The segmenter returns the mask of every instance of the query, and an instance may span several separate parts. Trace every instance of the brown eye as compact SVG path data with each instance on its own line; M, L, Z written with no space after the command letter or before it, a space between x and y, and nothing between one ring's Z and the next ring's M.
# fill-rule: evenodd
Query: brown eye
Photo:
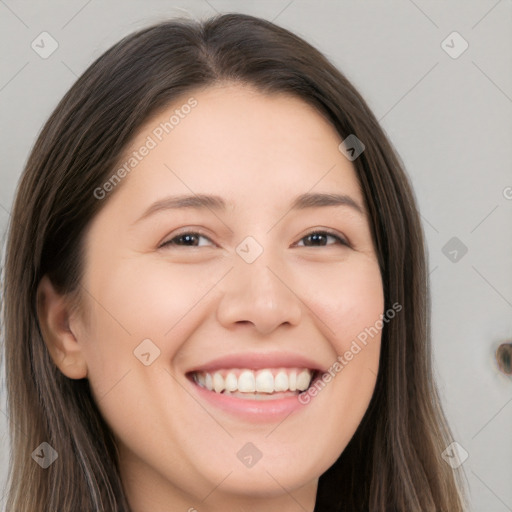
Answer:
M303 246L310 247L322 247L330 245L343 245L347 246L349 245L344 239L333 233L325 231L313 231L301 239L307 241ZM330 244L326 242L330 239L329 238L336 240L335 244Z
M199 240L202 238L211 241L208 237L198 232L184 232L167 241L163 243L160 247L170 246L191 247L199 247L205 244L199 244Z

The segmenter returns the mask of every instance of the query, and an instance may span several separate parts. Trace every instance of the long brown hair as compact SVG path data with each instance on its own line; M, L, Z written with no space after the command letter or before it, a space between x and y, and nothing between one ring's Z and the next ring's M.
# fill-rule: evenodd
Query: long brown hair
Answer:
M87 379L73 380L64 376L52 361L41 334L36 309L36 289L42 277L47 274L58 290L80 298L84 231L108 198L98 200L92 192L107 181L124 151L145 121L182 95L222 82L248 83L264 94L285 93L305 100L332 123L342 139L353 133L365 144L365 151L353 162L364 195L381 272L386 309L397 302L404 310L383 328L380 366L373 398L359 428L335 464L320 477L315 511L463 511L465 499L460 470L454 471L441 459L441 453L452 440L433 379L430 338L430 302L424 238L414 195L401 162L370 109L351 83L319 52L296 35L265 20L243 14L225 14L202 22L184 19L167 21L128 35L97 59L69 90L46 123L32 151L19 184L10 223L5 270L5 354L12 457L9 475L7 509L12 512L57 511L130 511L121 483L114 439L93 400ZM58 453L58 462L44 470L31 460L31 453L43 442L48 442Z

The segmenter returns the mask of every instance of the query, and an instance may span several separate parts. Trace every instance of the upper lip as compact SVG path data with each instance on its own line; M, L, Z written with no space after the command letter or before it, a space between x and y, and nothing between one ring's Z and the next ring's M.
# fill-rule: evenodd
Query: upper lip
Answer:
M232 368L247 369L255 370L269 368L305 368L315 370L325 371L322 364L307 357L296 353L280 352L269 352L265 353L249 352L225 355L190 369L187 373L194 372L206 372Z

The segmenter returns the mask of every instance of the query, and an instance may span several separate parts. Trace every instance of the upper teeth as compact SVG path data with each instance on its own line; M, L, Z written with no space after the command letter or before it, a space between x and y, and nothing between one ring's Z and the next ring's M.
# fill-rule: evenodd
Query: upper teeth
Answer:
M283 368L279 369L264 369L255 371L248 369L225 370L217 371L212 373L206 372L196 372L193 374L195 382L209 390L219 393L224 391L229 392L239 391L240 392L259 392L268 393L290 391L304 391L309 387L312 377L312 371L308 369L296 369Z

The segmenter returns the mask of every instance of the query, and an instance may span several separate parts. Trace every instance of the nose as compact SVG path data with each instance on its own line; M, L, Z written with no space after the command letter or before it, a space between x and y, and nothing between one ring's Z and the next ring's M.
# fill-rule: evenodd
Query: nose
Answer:
M281 325L293 326L299 324L301 318L302 304L289 276L284 270L278 271L276 261L265 257L265 252L255 261L249 264L240 259L236 261L235 266L223 282L222 289L222 294L217 311L217 319L226 329L231 329L235 326L250 323L261 335L268 335Z

